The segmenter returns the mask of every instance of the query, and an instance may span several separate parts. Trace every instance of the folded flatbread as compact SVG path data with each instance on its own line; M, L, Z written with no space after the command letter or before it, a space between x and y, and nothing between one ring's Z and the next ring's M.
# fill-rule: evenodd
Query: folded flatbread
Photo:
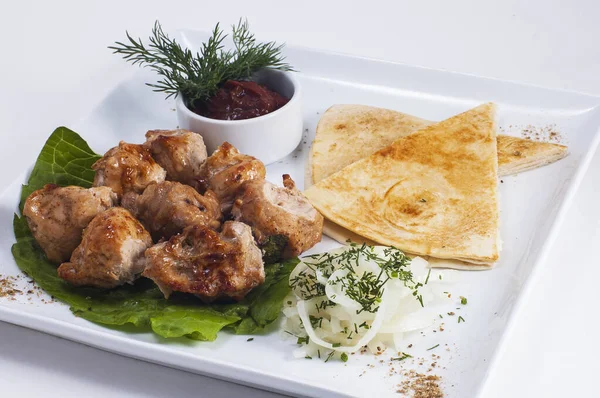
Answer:
M358 235L379 243L397 247L410 253L444 259L453 259L476 264L491 264L497 260L499 249L498 226L497 161L495 111L494 104L486 104L398 139L389 146L353 163L306 190L305 194L316 208L328 219Z
M434 123L417 117L390 110L362 105L333 105L321 117L312 146L305 182L305 188L340 170L346 166L371 154L389 145L397 139L403 137ZM515 174L542 166L567 156L567 146L556 144L539 142L503 135L498 135L498 152L499 176Z
M499 174L501 176L516 174L543 166L554 162L563 158L568 154L568 150L566 146L552 143L539 142L510 136L498 136L497 142Z
M333 239L342 244L355 243L360 245L365 244L372 246L380 245L377 242L359 235L325 218L323 228L323 234L328 236ZM423 256L428 262L430 267L435 268L448 268L462 270L467 270L471 271L476 270L488 270L492 268L492 264L477 264L451 259L439 259L427 256ZM415 254L405 250L403 250L408 254Z

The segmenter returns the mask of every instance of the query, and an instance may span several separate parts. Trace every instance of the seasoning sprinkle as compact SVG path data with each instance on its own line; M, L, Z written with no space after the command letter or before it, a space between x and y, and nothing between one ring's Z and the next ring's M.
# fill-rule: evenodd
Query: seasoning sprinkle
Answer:
M397 392L406 396L410 395L414 398L443 398L444 394L439 385L440 377L436 375L427 375L416 372L413 370L402 373L405 379L399 386Z
M17 278L13 276L0 276L0 297L8 297L13 300L15 295L24 293L22 291L16 288L17 286L16 282Z

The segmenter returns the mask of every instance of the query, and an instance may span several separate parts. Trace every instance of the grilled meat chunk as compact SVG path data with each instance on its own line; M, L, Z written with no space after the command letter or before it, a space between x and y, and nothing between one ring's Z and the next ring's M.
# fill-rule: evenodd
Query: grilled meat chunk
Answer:
M235 220L248 224L252 229L254 235L259 245L264 244L270 236L284 235L287 239L287 243L282 254L284 258L295 257L313 246L322 239L323 217L310 203L307 199L296 187L290 176L286 174L283 178L284 187L278 187L265 180L254 180L246 182L242 187L232 209L232 214Z
M74 251L69 262L62 263L58 269L58 276L76 286L90 286L104 288L112 288L128 282L133 282L144 269L144 261L143 252L153 244L150 235L144 228L127 210L120 207L114 207L99 214L92 220L84 232L82 242Z
M221 234L201 225L194 225L186 228L181 234L173 236L169 241L157 244L145 251L146 267L142 275L149 278L156 283L167 298L174 291L191 293L208 302L220 298L229 297L240 300L253 288L263 283L265 277L261 251L256 245L252 236L250 227L242 223L232 221L224 222Z
M154 161L149 150L141 145L129 144L121 141L118 146L111 149L91 167L96 171L93 186L110 186L120 199L123 194L130 191L141 193L150 184L164 181L166 176L166 171Z
M180 182L191 186L197 189L200 169L207 157L207 151L202 136L187 130L181 129L175 130L151 130L146 133L146 141L144 146L150 149L152 155L156 162L166 170L168 180Z
M149 185L141 195L131 192L124 195L121 204L140 220L156 241L162 238L168 239L172 236L181 232L186 226L198 224L207 226L213 229L219 228L221 216L220 208L215 194L211 191L206 191L204 196L191 187L177 182L164 181L160 183Z
M264 179L266 172L264 164L260 160L248 155L240 154L237 149L227 142L225 142L210 156L204 164L200 175L199 186L201 191L209 189L215 192L221 204L221 209L224 213L228 213L239 188L246 181L257 179Z
M83 230L96 215L113 206L117 201L117 195L108 187L100 187L88 189L76 186L59 187L53 184L49 184L40 189L35 191L27 199L24 205L23 213L27 220L30 229L34 237L50 261L59 264L69 259L72 253L81 241Z

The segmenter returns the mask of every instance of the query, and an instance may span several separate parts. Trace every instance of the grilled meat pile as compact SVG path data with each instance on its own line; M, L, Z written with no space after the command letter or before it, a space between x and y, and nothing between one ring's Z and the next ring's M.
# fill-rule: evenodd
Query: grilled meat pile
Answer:
M251 290L264 282L265 275L261 247L274 238L283 243L282 258L295 257L321 240L323 218L300 192L289 175L283 175L283 188L265 180L265 166L259 159L241 153L226 141L209 157L200 134L179 130L148 130L144 145L119 143L92 166L96 173L93 188L47 186L32 193L26 201L23 213L36 240L50 261L59 264L58 275L73 285L111 288L131 282L142 276L152 279L167 298L173 291L193 294L208 302L225 298L241 299Z

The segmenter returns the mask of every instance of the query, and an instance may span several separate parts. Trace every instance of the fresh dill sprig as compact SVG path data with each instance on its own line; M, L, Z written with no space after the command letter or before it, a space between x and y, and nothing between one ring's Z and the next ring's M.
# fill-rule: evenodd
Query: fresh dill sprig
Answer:
M127 62L154 70L162 78L155 83L147 83L154 91L166 93L167 98L181 94L188 107L193 108L195 104L203 102L216 93L222 83L228 80L247 80L261 68L270 68L288 71L294 69L285 62L281 53L283 46L274 42L258 43L249 29L248 22L240 20L237 25L232 25L233 50L225 50L223 42L227 36L217 23L209 38L196 53L182 47L165 33L157 20L154 25L148 45L144 45L141 39L135 39L126 31L127 40L108 47L116 54L120 54Z

